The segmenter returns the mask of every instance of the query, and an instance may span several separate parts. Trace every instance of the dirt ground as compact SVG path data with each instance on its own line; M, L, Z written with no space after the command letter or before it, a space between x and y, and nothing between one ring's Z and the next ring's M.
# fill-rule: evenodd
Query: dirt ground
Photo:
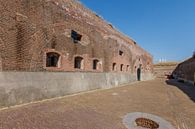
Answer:
M88 93L80 94L74 96L70 96L58 99L50 100L27 105L23 106L10 108L0 111L0 129L126 129L122 122L123 118L127 113L138 112L143 112L153 114L163 118L168 121L174 125L176 129L195 129L195 87L189 86L173 81L167 81L167 82L163 79L157 79L150 81L142 82L129 85L122 87L106 90L101 90Z

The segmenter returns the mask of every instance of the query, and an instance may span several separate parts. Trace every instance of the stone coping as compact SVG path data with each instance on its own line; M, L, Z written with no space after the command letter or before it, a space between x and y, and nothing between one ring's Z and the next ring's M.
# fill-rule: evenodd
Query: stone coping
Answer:
M123 124L128 128L126 129L147 129L149 128L138 127L135 122L136 119L139 118L146 118L151 120L154 121L159 124L159 128L157 129L175 129L169 122L157 116L151 114L138 112L133 112L135 113L129 113L125 116L124 116L123 120Z

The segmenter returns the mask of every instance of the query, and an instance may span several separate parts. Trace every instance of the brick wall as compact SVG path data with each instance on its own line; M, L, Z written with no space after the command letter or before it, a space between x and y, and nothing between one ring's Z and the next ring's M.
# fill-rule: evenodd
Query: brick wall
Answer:
M152 56L136 44L133 40L119 32L110 24L75 0L23 0L0 0L1 3L0 8L0 41L2 48L1 53L2 71L76 71L103 72L111 72L113 63L117 63L117 72L125 72L135 73L140 64L142 64L142 72L153 72L152 63ZM54 68L46 68L46 56L47 52L55 52L60 54L60 67ZM74 59L77 55L84 59L84 69L79 70L74 68ZM72 29L82 35L81 41L75 44L71 36ZM97 70L93 70L93 60L97 58L100 62L101 68ZM120 69L121 63L125 68L121 71ZM119 55L119 51L124 52L123 56ZM130 66L129 70L125 70L127 66ZM53 43L56 46L53 48Z

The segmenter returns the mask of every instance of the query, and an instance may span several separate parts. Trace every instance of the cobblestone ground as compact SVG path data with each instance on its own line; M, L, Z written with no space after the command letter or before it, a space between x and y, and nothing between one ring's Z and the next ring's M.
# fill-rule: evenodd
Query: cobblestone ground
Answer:
M113 89L105 90L101 90L89 93L81 94L48 101L31 104L25 106L15 107L0 111L0 129L125 129L125 127L122 123L122 119L127 113L136 112L143 112L153 114L163 118L168 121L174 125L176 129L195 129L195 104L193 98L189 98L189 96L192 97L185 92L181 90L176 86L181 85L175 82L171 85L166 84L165 80L161 79L157 79L150 81L137 83L127 86ZM186 86L186 90L193 91L195 88Z

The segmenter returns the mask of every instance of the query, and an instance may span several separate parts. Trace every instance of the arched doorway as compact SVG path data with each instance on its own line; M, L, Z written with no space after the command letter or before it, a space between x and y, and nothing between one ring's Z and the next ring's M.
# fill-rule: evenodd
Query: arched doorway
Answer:
M137 70L137 80L140 81L141 81L141 66L143 65L140 64L138 69Z

